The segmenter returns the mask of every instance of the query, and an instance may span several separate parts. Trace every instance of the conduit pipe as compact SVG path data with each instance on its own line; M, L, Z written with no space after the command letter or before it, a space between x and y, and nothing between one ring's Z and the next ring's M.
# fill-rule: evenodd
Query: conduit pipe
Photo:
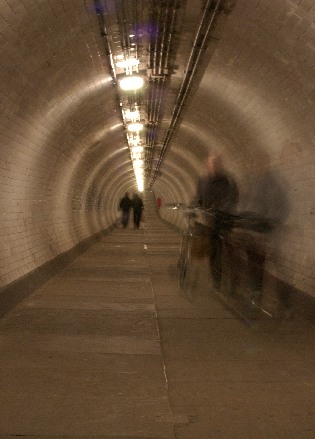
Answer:
M208 12L214 0L207 0L207 3L197 31L192 50L190 54L185 76L180 90L178 96L175 106L171 122L166 134L155 171L150 186L151 188L159 173L159 170L161 165L171 138L173 134L185 101L190 90L199 62L202 51L207 41L215 19L222 1L218 0L211 15L209 23L207 25L206 31L200 45L197 44L200 38L202 30L206 21Z
M116 72L111 47L108 38L108 32L105 23L103 13L103 8L101 5L99 0L94 0L95 9L97 14L100 28L101 35L103 38L106 54L108 58L110 70L111 75L115 83L116 77Z
M166 75L168 71L168 64L173 32L174 32L175 20L177 5L177 0L174 1L172 6L172 0L169 0L164 14L163 29L160 44L158 48L158 34L156 35L153 62L150 59L150 67L154 77L152 79L152 89L150 94L148 115L152 130L147 138L151 138L148 144L149 154L147 162L151 168L153 152L156 142L158 124L160 116L162 104L163 93ZM161 7L158 14L158 26L162 15Z

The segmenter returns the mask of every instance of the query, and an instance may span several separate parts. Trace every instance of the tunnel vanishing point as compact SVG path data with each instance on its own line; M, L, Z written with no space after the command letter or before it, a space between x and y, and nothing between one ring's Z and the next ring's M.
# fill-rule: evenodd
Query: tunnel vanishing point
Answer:
M0 6L1 52L1 181L0 310L4 313L110 228L116 220L119 199L125 191L152 191L167 203L177 202L188 204L193 194L204 156L209 149L220 154L228 171L237 182L239 189L239 210L246 210L253 199L271 216L281 215L281 226L271 243L266 272L289 290L312 303L315 295L315 201L314 46L315 0L163 0L119 0L2 0ZM171 210L161 209L160 215L180 229L184 219ZM140 83L131 86L123 82L126 78Z

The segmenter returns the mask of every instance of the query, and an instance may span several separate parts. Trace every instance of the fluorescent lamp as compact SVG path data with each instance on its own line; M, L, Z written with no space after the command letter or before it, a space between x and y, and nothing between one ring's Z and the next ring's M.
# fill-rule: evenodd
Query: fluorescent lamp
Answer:
M144 182L142 181L137 181L138 190L139 192L143 192L144 188Z
M132 156L133 160L141 160L142 156L142 154L140 153L132 153Z
M136 146L132 148L132 153L134 154L138 153L142 153L144 149L142 146Z
M135 146L135 148L139 144L141 140L140 141L140 137L139 135L133 136L132 135L128 137L128 141L130 146Z
M129 125L128 126L128 131L133 132L138 132L142 130L143 128L143 124L139 123L134 123Z
M142 78L138 76L126 76L124 79L120 80L120 85L121 89L127 91L140 89L143 86L144 82L143 78Z
M131 58L123 61L116 62L117 67L124 68L128 68L136 66L140 64L140 62L139 60L135 58Z
M143 160L134 160L133 163L134 168L141 168L143 165Z
M135 121L140 118L140 112L137 110L134 111L126 110L124 114L126 119L133 121Z

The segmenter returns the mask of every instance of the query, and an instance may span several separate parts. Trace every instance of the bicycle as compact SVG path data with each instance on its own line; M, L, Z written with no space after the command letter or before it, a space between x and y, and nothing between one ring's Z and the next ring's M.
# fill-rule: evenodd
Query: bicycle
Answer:
M205 209L188 207L180 203L172 206L172 209L183 211L186 217L186 224L183 233L180 247L179 258L177 263L178 277L180 289L184 292L188 299L192 300L196 279L196 266L193 271L192 264L193 257L196 256L196 240L198 236L210 246L195 258L206 256L209 258L209 268L211 273L213 289L225 302L227 298L232 301L243 301L242 297L231 293L227 295L220 293L221 273L221 256L223 244L227 245L231 244L229 234L225 231L230 231L235 228L256 232L260 234L270 233L274 226L272 220L268 219L258 218L246 212L237 215L211 209ZM272 318L272 313L265 309L261 302L260 297L254 297L253 290L247 300L250 307L267 315ZM253 282L252 275L248 270L248 281L250 285ZM201 216L202 223L197 223ZM248 249L250 240L245 247ZM251 255L248 260L253 259ZM249 234L247 239L251 239ZM251 268L253 264L251 260Z
M171 208L175 209L179 209L183 210L186 217L186 222L181 241L179 256L177 265L179 285L182 290L191 301L192 297L192 292L194 285L191 278L192 266L192 259L195 257L200 258L206 255L209 251L209 227L197 221L198 217L208 215L211 219L214 214L203 209L184 206L180 204ZM199 247L201 242L203 242L202 249L198 248L196 241L199 237Z
M187 269L191 261L191 247L193 234L192 231L192 226L191 222L194 217L195 219L195 215L193 211L188 212L186 225L182 235L182 238L180 248L180 252L177 267L179 274L179 284L182 289L185 285L185 280L187 272Z

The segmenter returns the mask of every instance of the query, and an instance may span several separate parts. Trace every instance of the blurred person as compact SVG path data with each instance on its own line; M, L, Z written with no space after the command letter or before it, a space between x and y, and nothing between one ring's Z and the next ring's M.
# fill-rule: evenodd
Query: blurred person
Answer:
M142 200L140 196L136 193L135 193L132 200L133 213L133 217L134 227L135 228L139 229L142 215L142 212L144 208L144 205Z
M213 212L212 223L209 228L210 248L210 267L212 275L213 287L215 291L220 290L221 278L221 265L222 243L220 233L229 228L227 219L229 214L235 211L238 200L238 189L235 181L225 170L220 156L210 151L205 160L205 174L200 177L197 184L196 193L192 203L193 205L201 207L203 209L211 209Z
M194 198L194 203L201 207L201 208L208 209L218 210L226 213L235 211L238 200L238 188L233 178L228 175L224 168L221 156L210 152L205 159L205 174L198 179L196 194Z
M275 173L268 169L266 158L260 158L258 166L253 180L246 195L245 207L246 211L242 212L241 216L248 221L248 228L250 232L242 243L247 255L248 273L249 288L251 292L251 300L254 305L260 305L262 297L266 259L270 253L271 249L276 247L276 236L284 223L289 213L289 206L286 194L276 177ZM286 310L289 306L289 298L284 294L279 299Z
M119 204L119 208L122 212L122 218L121 223L122 221L123 228L126 228L128 226L130 210L132 206L132 201L129 197L129 193L127 191L122 199L121 199Z

